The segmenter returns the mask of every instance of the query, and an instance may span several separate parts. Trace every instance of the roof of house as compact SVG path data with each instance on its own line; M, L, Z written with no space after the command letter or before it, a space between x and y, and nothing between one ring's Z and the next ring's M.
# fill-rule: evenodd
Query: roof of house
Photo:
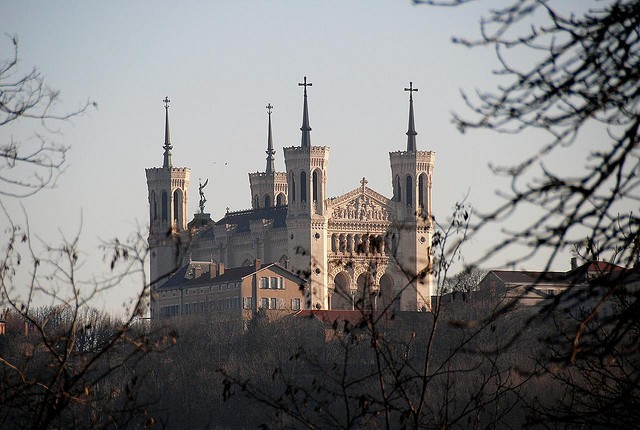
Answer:
M267 263L261 264L258 270L254 265L231 268L226 268L223 273L212 278L209 275L211 267L211 262L205 261L192 261L177 271L163 284L157 290L189 288L229 282L236 282L263 270L269 268L280 272L287 277L301 284L307 282L293 272L277 263ZM196 277L194 273L196 265L200 265L202 271L200 275Z
M556 272L548 271L550 272L536 271L520 271L498 270L492 270L489 272L496 276L506 284L525 284L557 282L563 280L565 276L565 272Z
M555 271L530 271L508 270L491 270L487 275L493 274L506 284L530 285L543 284L573 285L586 282L595 278L613 278L618 279L622 276L629 273L630 269L625 268L617 265L602 261L597 261L593 262L588 262L574 269L565 272Z

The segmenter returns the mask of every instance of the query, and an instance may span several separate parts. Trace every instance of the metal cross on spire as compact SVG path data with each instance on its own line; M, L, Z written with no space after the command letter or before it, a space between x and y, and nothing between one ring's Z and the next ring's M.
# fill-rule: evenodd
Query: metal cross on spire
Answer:
M266 153L267 154L266 165L266 173L271 173L275 172L275 161L274 157L275 151L273 148L272 130L271 123L271 114L273 107L270 103L266 107L268 114L268 145Z
M165 107L165 117L166 115L165 122L165 140L163 148L164 152L163 168L172 168L171 151L172 148L170 140L170 132L168 110L170 100L167 95L163 100Z
M304 87L304 96L303 115L303 119L302 126L300 129L302 132L301 143L301 147L311 147L310 138L310 131L312 130L309 124L308 110L307 95L307 87L312 85L312 83L307 83L307 79L305 75L303 83L298 83L298 85Z
M410 101L413 101L412 97L412 93L415 92L419 91L418 90L417 88L413 88L413 84L411 81L410 84L409 88L404 88L404 91L409 91L410 93Z
M408 138L407 141L407 151L412 152L416 152L416 137L417 133L415 130L414 115L413 106L413 102L412 93L418 91L418 88L413 88L413 84L411 81L409 88L404 88L404 91L410 91L410 100L408 130L406 134Z
M306 98L307 92L307 86L311 86L314 84L310 83L307 83L307 78L305 75L303 82L304 83L298 83L299 86L304 86L304 95Z

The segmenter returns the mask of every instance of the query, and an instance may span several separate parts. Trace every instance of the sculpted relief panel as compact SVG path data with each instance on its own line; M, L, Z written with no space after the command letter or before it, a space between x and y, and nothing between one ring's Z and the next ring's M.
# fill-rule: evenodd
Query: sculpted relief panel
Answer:
M333 220L350 220L373 221L385 221L389 220L389 214L387 209L378 202L365 195L359 195L356 199L340 204L333 208Z

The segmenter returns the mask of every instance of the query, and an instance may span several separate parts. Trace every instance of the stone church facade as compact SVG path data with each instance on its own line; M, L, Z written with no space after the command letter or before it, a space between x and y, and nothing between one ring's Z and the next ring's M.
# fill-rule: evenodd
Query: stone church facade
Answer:
M307 89L311 84L303 81L303 115L300 146L284 147L285 171L276 172L271 126L271 105L267 106L268 112L267 162L264 172L250 173L251 209L226 213L224 217L214 222L204 211L204 196L201 191L200 211L189 223L187 211L190 168L172 166L168 108L169 99L165 98L165 137L163 167L146 169L150 215L150 276L152 280L151 317L159 316L157 289L177 270L195 260L232 267L250 266L257 260L266 263L274 262L306 279L307 299L303 307L317 309L389 308L418 311L430 309L432 289L431 263L432 223L432 182L435 152L417 150L413 108L413 85L405 89L409 94L409 115L406 148L389 153L393 196L387 197L369 188L364 177L353 190L337 197L327 197L326 187L329 176L329 147L311 145Z

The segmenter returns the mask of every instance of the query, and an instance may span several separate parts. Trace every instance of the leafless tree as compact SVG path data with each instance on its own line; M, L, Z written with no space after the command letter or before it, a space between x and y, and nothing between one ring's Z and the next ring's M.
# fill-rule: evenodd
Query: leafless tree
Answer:
M571 289L550 301L541 314L530 319L528 325L543 325L549 317L556 323L555 335L543 334L550 348L538 357L539 371L537 378L550 384L532 409L532 416L547 423L551 419L566 425L591 425L632 427L637 420L634 411L638 398L638 297L640 258L640 219L636 210L639 200L640 142L640 2L636 0L614 0L585 4L546 0L506 0L485 13L481 20L480 37L474 40L454 39L456 43L472 48L481 46L494 48L499 62L497 73L502 80L498 89L462 95L473 113L453 116L461 131L486 129L508 134L521 134L540 130L548 137L541 149L512 166L493 167L494 172L511 179L511 190L503 193L504 203L480 217L476 230L495 223L505 226L504 222L526 211L532 221L521 228L503 228L505 239L493 245L486 258L521 244L525 255L510 254L512 264L522 263L535 254L549 255L547 270L561 250L582 249L587 262L602 259L631 269L616 273L610 272L577 281ZM584 167L578 173L552 167L548 159L567 147L573 147L578 154L586 143L595 147L584 159L572 160L573 165ZM475 0L414 0L415 4L462 7ZM531 62L516 62L514 54L530 56ZM594 130L606 131L597 142L593 142ZM565 394L560 398L546 395L550 390Z
M89 106L97 107L95 102L87 101L77 109L69 112L59 112L60 93L47 85L41 72L36 67L23 74L19 67L18 36L12 36L13 56L0 62L0 126L6 131L14 123L32 121L38 124L40 130L26 139L15 139L12 134L7 141L0 142L0 196L26 197L35 193L42 188L55 186L57 178L65 169L67 145L56 142L55 138L60 136L60 130L56 127L56 123L67 121L84 113Z
M517 263L535 254L550 251L550 265L558 251L582 243L584 237L599 243L601 249L623 266L638 266L640 224L636 208L640 199L638 175L640 161L638 149L640 121L638 110L640 99L640 3L636 0L613 0L587 5L576 3L571 6L578 11L561 13L568 8L561 1L541 0L508 0L488 11L481 21L481 36L476 40L454 38L455 42L468 47L489 46L494 47L500 67L494 72L504 80L495 91L479 91L473 96L463 93L464 99L475 115L455 115L454 120L462 132L472 129L487 129L511 135L540 129L550 137L541 149L512 166L494 167L494 172L511 178L511 192L502 193L506 202L482 217L479 224L506 220L519 209L532 206L541 210L543 214L521 229L508 230L507 238L493 246L487 257L514 244L524 245L529 252L512 260ZM564 147L588 144L591 127L605 127L609 138L604 138L582 163L583 172L571 176L552 168L544 161ZM475 0L414 0L415 4L462 6ZM510 60L513 53L529 55L533 60L523 66Z
M638 389L638 287L637 273L631 270L614 280L608 275L591 279L537 308L522 308L511 303L480 306L479 301L454 312L438 300L429 319L413 339L390 336L374 313L365 311L358 327L336 326L332 330L341 332L324 356L311 355L304 350L293 353L289 361L305 361L315 371L305 383L291 375L290 363L274 364L271 382L251 380L226 372L225 396L241 391L284 416L277 424L283 427L390 427L399 423L408 427L455 427L540 424L547 418L566 425L633 426ZM455 120L461 131L482 128L512 135L540 129L549 136L541 149L512 166L493 167L495 173L511 179L511 190L503 193L504 203L479 217L473 232L533 207L540 215L522 229L505 229L505 239L494 244L484 258L523 244L526 255L514 255L510 263L522 263L535 254L548 253L548 269L560 251L574 247L597 243L600 255L619 265L638 268L640 220L634 210L639 199L637 174L640 167L638 147L640 78L640 2L617 0L595 4L595 8L562 15L558 2L543 0L508 0L482 18L479 40L454 39L467 47L494 46L504 82L496 91L478 91L474 96L462 95L473 112L467 117L456 115ZM583 144L587 128L605 127L608 137L584 160L582 173L571 176L553 169L544 161L564 147ZM529 52L538 60L520 67L510 61L510 52ZM452 252L434 256L434 270L448 272ZM461 6L474 0L415 0L416 4ZM527 403L527 414L515 410ZM449 243L454 250L459 242Z
M3 338L5 349L0 357L0 421L3 427L66 427L97 428L135 424L139 426L154 423L147 398L137 395L146 378L140 364L150 353L163 350L172 343L169 336L156 333L139 322L146 313L149 289L144 272L146 244L140 235L124 243L117 241L105 245L111 268L110 274L103 279L81 280L77 270L82 263L77 237L58 246L34 243L28 228L24 230L10 221L10 227L5 233L0 262L0 295L5 317L15 322ZM96 295L106 293L125 278L137 278L142 286L123 319L112 319L92 309L91 304ZM36 303L49 303L45 308Z
M444 287L443 292L462 292L466 293L475 291L482 278L486 275L487 271L473 265L464 268L462 271L448 278Z
M28 214L24 214L22 222L16 223L0 201L0 224L6 226L0 234L0 308L7 330L0 338L0 426L4 428L97 428L133 425L140 427L153 424L148 397L138 396L146 376L140 364L151 352L159 351L172 344L171 336L156 333L143 323L148 304L149 286L144 269L147 252L146 240L140 233L123 242L116 240L103 244L108 269L102 278L95 272L89 280L80 279L79 273L83 252L78 248L79 233L69 240L63 237L58 244L46 243L29 229ZM59 92L48 87L38 68L22 75L18 66L18 40L12 37L13 57L0 63L0 126L4 132L21 121L34 122L43 130L26 141L0 142L0 197L25 199L45 187L55 186L56 177L64 171L67 147L50 139L60 133L50 125L79 116L89 107L89 102L68 113L58 113ZM97 296L106 294L127 279L139 287L121 319L111 318L91 307Z
M513 320L507 321L495 302L476 303L471 314L466 302L445 303L435 300L431 312L396 312L390 302L385 310L376 310L366 306L356 306L358 317L356 321L336 320L329 327L313 318L300 321L290 320L285 343L274 345L272 337L269 346L263 345L258 350L261 365L259 371L247 372L242 359L234 360L220 369L224 376L223 395L227 400L242 395L272 413L264 418L264 423L283 428L419 428L482 427L510 423L514 425L525 423L521 402L523 385L531 376L521 376L509 366L514 355L507 352L505 345L518 326ZM435 235L434 269L439 285L443 285L452 262L458 258L467 230L468 208L460 204L450 225L437 231ZM265 326L256 338L265 338L277 331L271 326ZM419 274L407 274L407 289Z

